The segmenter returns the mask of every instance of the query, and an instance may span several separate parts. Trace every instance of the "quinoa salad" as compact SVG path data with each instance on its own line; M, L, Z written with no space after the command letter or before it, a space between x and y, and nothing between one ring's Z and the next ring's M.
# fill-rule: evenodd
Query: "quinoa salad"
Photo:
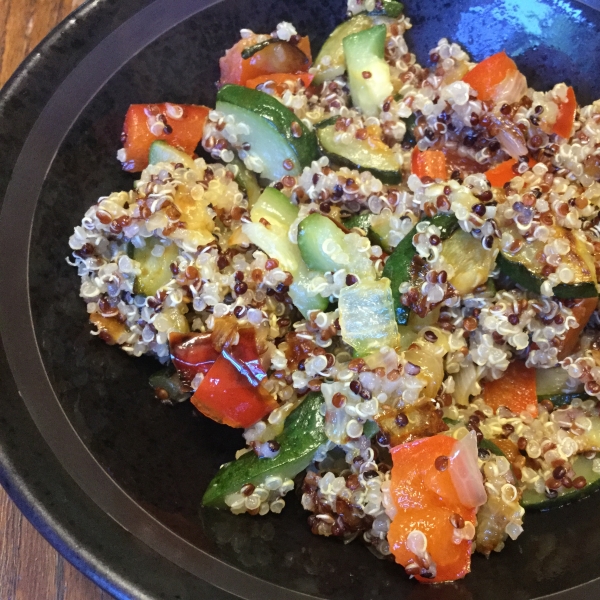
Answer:
M123 169L136 174L131 189L104 196L89 208L68 242L94 335L134 357L150 354L158 363L149 384L165 405L188 401L206 418L243 431L245 446L215 473L202 499L203 506L255 518L282 511L296 490L313 534L366 544L376 557L397 562L410 577L429 584L456 580L469 574L473 552L489 556L523 534L527 511L550 509L585 497L600 485L600 322L598 312L600 253L600 101L580 107L573 89L558 80L553 90L534 90L504 50L476 64L459 45L442 38L421 67L403 39L412 22L395 0L349 0L347 15L315 56L308 35L282 21L271 34L241 30L239 41L222 55L215 106L169 104L132 105L126 114L118 157Z

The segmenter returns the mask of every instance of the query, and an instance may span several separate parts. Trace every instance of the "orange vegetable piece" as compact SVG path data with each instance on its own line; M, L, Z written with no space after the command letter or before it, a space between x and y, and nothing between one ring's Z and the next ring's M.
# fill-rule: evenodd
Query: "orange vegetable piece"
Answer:
M517 67L513 60L509 58L504 50L487 58L479 63L461 79L473 88L478 94L478 100L487 101L492 99L496 86L502 82L510 73L517 70Z
M496 380L485 382L483 389L483 399L496 412L500 406L504 406L516 414L526 410L531 406L536 408L530 413L537 417L537 402L535 369L527 368L523 361L513 361L502 377Z
M440 471L434 466L437 458L450 456L457 442L454 438L443 435L436 435L397 446L392 449L393 467L391 474L391 491L397 510L388 534L388 542L397 562L405 567L416 560L416 555L407 548L407 538L411 531L420 530L427 538L427 550L436 565L437 572L435 578L426 578L416 575L419 581L433 583L456 580L465 576L470 570L471 541L464 540L457 544L453 542L454 527L449 519L457 513L466 521L476 524L476 510L462 505L457 495L448 469Z
M416 147L412 154L411 169L413 174L417 175L421 179L426 176L436 179L446 180L448 176L446 158L443 152L438 150L432 150L420 151Z
M559 105L559 111L557 119L553 127L552 132L564 138L568 138L572 135L575 118L577 103L574 91L572 87L567 88L567 99Z
M269 39L269 36L261 35L255 35L239 40L233 47L226 51L225 56L221 57L219 62L221 72L220 85L224 85L228 83L240 85L245 85L247 81L268 73L273 72L267 68L256 59L256 55L247 59L242 59L242 51L265 40ZM309 37L302 37L297 46L308 58L308 63L306 70L311 66L312 60Z
M580 335L587 324L598 304L598 298L585 298L571 301L575 303L571 308L574 316L578 323L578 327L567 330L564 340L559 344L559 350L558 359L561 360L570 355L578 343Z
M517 176L513 170L513 166L518 163L516 159L510 159L499 164L485 172L486 177L492 186L500 188ZM529 160L529 167L531 168L537 164L536 161L531 158Z
M492 439L492 442L500 449L512 465L518 462L523 458L519 451L518 446L508 438L497 437Z
M183 111L180 117L176 119L169 116L168 103L143 105L137 104L130 106L126 115L123 127L123 133L125 157L122 162L123 170L131 172L141 171L148 166L148 155L151 144L157 140L163 140L189 154L193 154L202 138L204 125L210 109L204 106L171 104L171 112L176 112L179 107ZM151 132L150 127L158 115L163 115L166 121L163 127L157 126Z
M119 338L126 330L125 325L119 322L116 317L105 317L98 313L92 313L90 316L90 322L96 326L100 338L109 345L113 345L116 344Z
M239 330L240 338L237 345L224 349L210 368L191 399L192 404L203 414L217 422L238 428L247 428L261 419L278 406L276 400L261 387L261 382L266 376L258 352L255 332L254 328L244 328Z
M260 85L272 81L276 86L280 86L286 83L290 82L294 85L300 79L306 88L309 86L314 78L314 75L307 73L277 73L275 74L265 74L249 80L244 83L245 87L255 89Z

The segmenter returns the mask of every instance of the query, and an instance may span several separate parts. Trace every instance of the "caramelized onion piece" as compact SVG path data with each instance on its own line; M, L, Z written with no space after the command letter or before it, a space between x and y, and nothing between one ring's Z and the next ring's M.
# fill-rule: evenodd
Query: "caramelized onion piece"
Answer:
M506 152L513 158L517 159L528 154L528 149L523 134L516 124L506 117L502 115L491 115L493 127L493 134L501 145L502 149Z

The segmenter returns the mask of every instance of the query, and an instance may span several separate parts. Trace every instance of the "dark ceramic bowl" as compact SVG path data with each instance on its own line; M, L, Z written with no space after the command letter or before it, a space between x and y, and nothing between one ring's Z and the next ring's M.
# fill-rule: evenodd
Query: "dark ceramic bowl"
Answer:
M311 536L300 503L291 501L282 515L253 518L199 509L199 501L211 476L241 445L241 434L196 416L188 403L169 409L154 400L146 382L155 365L152 360L134 359L90 336L84 303L79 300L77 272L66 264L68 237L88 206L110 191L130 188L133 178L121 172L115 159L123 117L130 103L170 101L213 104L219 57L237 38L240 27L270 32L278 21L291 20L318 47L344 14L344 0L282 2L242 0L96 0L83 6L44 41L5 87L0 102L0 196L5 199L0 221L0 316L2 329L0 427L1 483L33 523L62 554L118 598L178 599L225 598L275 599L324 598L335 600L441 599L448 600L505 600L600 597L600 495L549 513L527 515L525 534L489 560L474 556L473 573L461 582L433 588L408 581L398 566L374 559L365 547ZM505 47L535 87L545 89L562 79L574 85L581 103L600 97L600 6L596 0L495 0L405 1L414 26L408 37L421 62L427 62L427 51L444 35L463 44L478 60Z

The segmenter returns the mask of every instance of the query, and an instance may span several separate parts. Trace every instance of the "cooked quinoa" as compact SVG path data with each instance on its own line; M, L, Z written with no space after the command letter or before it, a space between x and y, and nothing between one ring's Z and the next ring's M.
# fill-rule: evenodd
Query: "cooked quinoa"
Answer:
M356 104L346 71L309 87L301 78L282 83L267 80L256 88L280 103L297 117L291 136L313 135L330 118L333 142L342 150L375 137L402 178L398 183L384 183L374 170L356 169L327 151L295 173L293 159L283 160L285 175L269 183L263 176L270 166L246 141L252 127L217 107L208 112L201 143L212 162L188 156L188 162L159 161L142 169L131 190L111 193L89 208L68 242L95 335L137 357L148 353L169 368L177 334L227 339L220 348L235 347L244 331L253 330L263 371L259 388L271 403L269 413L243 429L246 445L235 458L253 454L265 461L278 457L287 420L314 392L322 395L323 437L300 476L271 474L259 482L247 482L224 495L223 503L234 514L281 513L288 493L297 487L312 533L350 540L361 538L380 559L393 555L390 527L398 513L394 479L394 448L433 436L476 437L479 444L477 461L487 499L470 522L457 513L452 516L453 542L488 555L522 534L527 497L537 506L593 484L579 473L578 461L600 480L600 359L597 270L600 258L600 101L577 108L569 137L552 132L572 92L563 82L548 91L534 91L518 71L497 86L494 98L485 100L464 78L476 66L462 48L444 38L430 52L428 66L420 66L403 39L411 20L403 15L372 18L385 25L385 61L393 91L369 116ZM301 283L284 262L250 239L256 200L240 182L241 168L260 182L260 189L275 188L296 211L284 240L307 261L302 244L305 220L318 214L343 227L343 243L329 237L318 250L336 269L309 270ZM388 329L362 353L350 329L363 317L348 310L350 290L369 282L388 281L391 263L411 241L410 277L392 289L409 320ZM517 410L491 402L492 382L501 382L515 364L535 371L538 398ZM410 576L434 580L439 569L426 534L415 528L403 542L413 558L403 565ZM208 374L200 371L177 382L182 393L175 399L162 384L153 386L162 401L196 399ZM301 37L290 23L280 23L270 36L241 30L242 40L296 44ZM147 112L147 127L156 136L184 115L184 108L170 103L164 113ZM447 177L415 173L415 156L431 156L443 153ZM530 248L536 248L534 285L507 270ZM167 280L149 294L140 282L147 275L141 255L167 273ZM379 3L349 1L348 11L357 18L377 9ZM508 178L500 185L491 185L489 172L511 160ZM320 308L300 312L296 304L299 286ZM320 54L310 72L331 67L333 58ZM454 219L450 237L434 218L442 214ZM586 284L587 313L573 289ZM367 214L370 230L348 219ZM447 456L439 456L435 468L441 473L447 469ZM268 229L272 224L262 217L258 223Z

